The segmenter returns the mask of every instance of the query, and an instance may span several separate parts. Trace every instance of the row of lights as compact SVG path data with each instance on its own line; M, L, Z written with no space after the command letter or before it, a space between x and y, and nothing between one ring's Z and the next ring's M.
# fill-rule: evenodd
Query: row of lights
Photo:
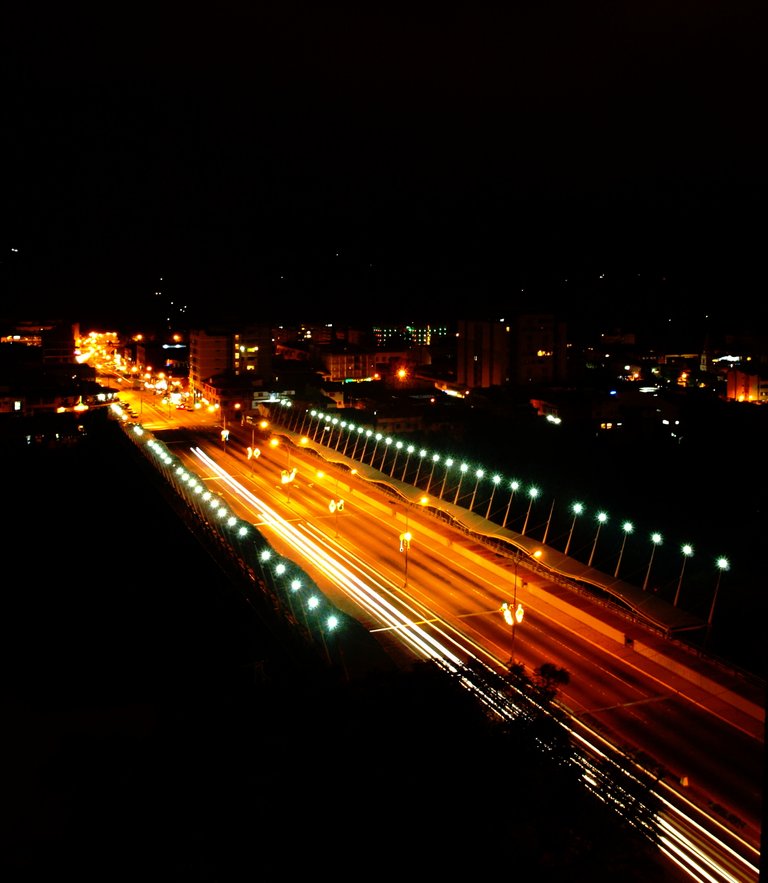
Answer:
M231 530L240 541L251 535L252 527L244 523L231 512L220 497L208 490L198 476L179 464L172 470L180 484L189 492L200 497L210 508L214 516ZM148 446L165 467L171 467L176 459L168 453L167 449L155 439L149 439ZM321 621L329 634L339 627L340 621L338 615L331 613ZM277 561L272 572L275 579L284 579L288 571L288 567L284 561ZM306 610L316 611L322 606L322 599L313 593L306 600ZM290 593L287 597L298 596L303 586L301 580L294 577L290 581L288 588ZM272 559L274 552L267 546L258 553L259 562L265 567ZM145 431L139 426L134 426L134 431L139 435L143 435Z
M334 450L338 451L344 429L348 434L341 454L346 455L351 439L355 439L350 458L355 459L360 439L365 438L359 459L363 461L371 438L375 442L369 465L373 465L381 441L388 447L394 445L395 453L388 474L393 478L400 453L405 450L406 458L399 480L404 481L412 454L418 453L419 463L412 485L417 485L424 461L429 455L428 451L392 438L365 427L327 415L317 409L305 412L299 432L303 432L307 416L317 420L312 440L316 441L321 426L332 433L334 428L339 428ZM683 558L673 603L674 607L678 604L687 559L693 555L694 550L692 544L684 543L681 547ZM642 589L647 591L656 547L662 543L662 534L655 532L649 536L652 544L650 560L646 569ZM730 561L722 556L715 559L715 565L718 571L717 585L708 619L711 623L722 573L730 569ZM592 565L601 528L608 520L608 514L601 510L596 514L597 528L592 544L587 566ZM634 524L626 520L622 524L623 538L613 577L618 577L627 537L634 532ZM526 534L533 504L540 495L540 489L532 485L528 490L529 501L520 535ZM564 552L568 554L577 518L585 512L583 504L576 502L570 507L574 515ZM520 482L512 479L509 483L510 495L505 510L501 528L506 528L513 497L521 486ZM495 492L504 479L498 474L490 475L493 485L485 512L485 519L490 518ZM459 466L460 475L453 498L453 503L458 505L463 479L471 467L463 461ZM437 499L443 500L449 470L454 464L454 460L447 456L443 461L445 469ZM468 509L473 512L479 483L486 473L481 467L474 471L475 483ZM431 468L427 482L426 493L431 491L436 465L443 459L441 454L431 453ZM380 465L384 464L386 457L386 449Z

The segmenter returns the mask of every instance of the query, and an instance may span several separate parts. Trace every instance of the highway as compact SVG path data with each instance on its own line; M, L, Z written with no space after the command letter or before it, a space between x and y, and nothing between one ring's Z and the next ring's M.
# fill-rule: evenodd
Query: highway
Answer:
M278 553L292 560L302 554L301 565L330 599L375 634L387 651L404 664L416 656L444 655L457 663L478 659L496 671L506 673L513 658L530 677L542 663L553 663L569 672L569 681L559 689L557 704L570 720L574 738L592 753L597 744L618 746L659 780L659 793L669 806L673 842L683 828L704 854L716 852L721 870L712 879L757 880L762 811L763 739L680 692L679 685L666 683L660 671L638 666L636 656L547 602L547 581L539 569L526 568L524 559L505 558L383 488L325 462L314 453L288 444L278 433L274 448L262 437L258 457L247 459L246 448L256 439L248 428L233 428L226 443L212 422L195 414L172 414L160 407L144 424L161 438L169 424L187 426L187 435L174 432L172 452L224 498L240 519L257 525ZM524 619L512 629L502 614L502 604L513 600L524 608ZM722 844L713 850L713 836Z

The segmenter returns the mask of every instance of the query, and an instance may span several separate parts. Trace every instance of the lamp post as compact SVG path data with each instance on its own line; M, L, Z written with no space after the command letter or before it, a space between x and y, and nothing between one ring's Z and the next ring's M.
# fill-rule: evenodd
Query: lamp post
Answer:
M596 532L591 552L586 566L591 567L596 548L597 543L601 527L607 521L608 517L605 512L599 512L596 517L598 522L598 526Z
M493 486L489 500L485 515L485 519L488 520L490 515L491 509L492 504L495 492L501 480L501 476L496 474L492 476L492 480Z
M375 436L376 441L371 458L369 465L373 466L373 462L375 458L377 451L378 446L380 442L383 437L383 433L376 433Z
M445 467L444 477L443 478L439 495L439 499L442 500L443 494L445 489L448 472L453 463L454 462L452 458L447 458L444 463Z
M390 436L385 439L385 446L384 451L381 462L379 467L382 472L384 471L384 466L388 450L391 445L393 440Z
M480 479L484 476L484 470L480 469L477 469L475 475L476 473L476 481L473 492L470 502L469 509L470 513L472 511Z
M407 454L401 478L401 481L405 481L405 478L411 454L414 452L415 448L413 445L409 445L406 450Z
M329 503L329 512L334 515L334 524L335 536L338 537L338 512L344 509L344 499L332 499Z
M524 537L527 527L529 518L534 500L536 499L539 494L539 490L535 487L531 487L529 490L530 501L529 504L524 522L521 533Z
M550 509L541 543L546 544L548 534L550 526L556 500L553 499Z
M356 427L353 423L347 423L347 431L345 443L342 453L345 457L347 450L348 446L351 439L354 431Z
M408 583L408 555L412 538L412 534L407 530L399 536L400 544L400 552L404 552L405 557L404 560L404 587L407 587Z
M658 533L653 533L651 536L652 545L652 550L648 566L642 588L643 591L646 591L648 585L651 569L656 548L662 541L662 536Z
M633 532L634 528L632 523L628 521L625 521L622 526L622 530L624 531L624 535L621 546L619 555L614 573L614 578L618 577L621 562L627 538L629 534Z
M681 549L683 556L682 565L675 595L674 597L673 606L677 606L680 594L686 562L688 557L690 557L693 553L693 547L688 544L684 544Z
M338 451L339 446L342 436L342 430L346 429L347 425L346 421L341 421L339 424L339 431L337 435L337 440L335 445L334 450Z
M519 554L515 557L514 570L513 595L513 601L511 606L505 602L502 604L501 609L505 620L512 628L511 658L514 663L516 627L517 624L521 623L524 617L524 609L522 605L517 603L518 564L519 558Z
M426 488L424 493L429 493L430 488L436 464L440 461L440 455L436 454L432 454L432 466Z
M567 556L574 530L577 517L584 512L584 507L582 503L576 501L571 508L574 514L574 516L569 533L567 542L565 547L564 554Z
M464 475L469 468L466 463L462 463L459 468L461 473L459 481L454 498L453 503L457 504L462 483Z
M716 565L718 569L718 574L714 593L707 621L708 632L711 629L713 620L714 612L719 590L722 574L724 571L729 570L730 566L728 559L724 557L721 557L716 560Z
M373 431L368 428L365 432L365 440L362 452L361 453L360 461L364 463L364 459L367 446L371 436L373 435Z
M427 454L427 452L424 448L419 451L419 462L414 480L413 482L414 486L417 486L420 472L423 462L424 458Z
M394 472L395 466L396 465L399 453L403 446L403 444L400 440L395 443L395 454L393 459L392 466L390 472L390 477L392 477Z
M351 458L354 459L360 438L361 438L365 431L362 426L357 426L357 434L351 455Z
M506 507L505 514L502 525L502 528L505 528L507 523L509 513L512 501L515 491L519 489L519 482L513 479L510 483L510 496Z

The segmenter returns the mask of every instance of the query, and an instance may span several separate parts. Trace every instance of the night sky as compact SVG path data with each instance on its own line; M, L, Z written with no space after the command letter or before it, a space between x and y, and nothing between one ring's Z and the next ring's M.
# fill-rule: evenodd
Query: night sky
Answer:
M758 261L764 228L766 131L763 101L766 68L758 1L640 3L441 4L255 3L232 0L215 4L17 4L4 21L2 251L0 312L128 316L141 312L158 288L200 317L226 312L246 318L329 320L501 315L517 307L627 313L733 311L764 292Z

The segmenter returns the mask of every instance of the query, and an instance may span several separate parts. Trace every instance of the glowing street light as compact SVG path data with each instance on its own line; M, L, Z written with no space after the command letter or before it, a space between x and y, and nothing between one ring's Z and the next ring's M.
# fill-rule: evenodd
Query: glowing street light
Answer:
M367 429L365 432L365 442L361 454L360 461L364 463L364 459L367 446L371 436L373 435L373 430Z
M346 424L347 433L344 447L342 451L342 455L346 456L348 446L350 441L353 436L353 432L356 428L354 424L350 422L351 423Z
M572 505L571 510L573 511L574 515L573 521L570 530L565 548L564 553L567 556L574 530L577 517L584 512L584 507L582 503L577 502Z
M651 569L656 548L662 541L662 536L658 533L654 533L651 535L651 539L653 546L648 566L642 588L643 591L646 591L648 585Z
M715 607L718 595L722 574L725 571L730 569L730 564L727 558L721 557L716 560L716 565L718 569L718 573L716 585L708 617L707 624L708 628L711 629Z
M505 528L507 523L509 513L512 501L515 491L519 489L520 485L518 481L512 480L510 483L510 496L506 507L505 514L502 525L502 528Z
M357 434L351 455L350 455L352 459L354 459L360 438L362 437L365 432L364 427L358 425L356 430Z
M397 462L398 456L403 446L403 442L398 440L395 444L395 453L392 464L390 472L390 477L392 477L394 472L395 466Z
M418 484L418 480L421 468L422 467L424 458L428 452L424 449L419 450L419 463L413 483L415 486Z
M401 478L401 481L405 481L405 478L411 454L414 452L415 448L413 445L409 445L406 450L407 454Z
M477 469L475 474L476 476L476 481L473 492L470 502L469 509L470 513L472 511L480 479L484 476L484 470L480 469Z
M521 533L524 537L527 527L529 518L534 500L537 498L540 492L537 487L531 487L529 490L530 501L529 504L524 522Z
M404 587L407 587L408 583L408 555L412 538L412 534L406 530L405 532L399 535L400 547L400 552L404 552L405 557L404 576Z
M686 562L688 557L690 557L693 553L693 546L686 544L681 547L683 555L682 565L675 595L674 597L673 606L677 606L680 594Z
M632 523L626 520L622 525L622 530L624 531L624 535L621 546L619 555L614 573L614 578L618 577L621 562L627 538L629 534L633 532L634 528Z
M381 471L383 471L386 458L388 450L394 440L390 437L385 438L385 447L381 462L379 467Z
M380 442L383 437L383 433L376 433L375 436L376 441L371 458L369 465L372 466L377 452L378 446Z
M492 476L493 486L489 500L484 518L488 521L494 496L494 495L498 486L501 481L501 476L497 474Z
M445 463L444 461L445 469L444 476L442 481L439 495L439 499L442 500L443 495L449 470L452 466L454 462L452 458L446 458Z
M436 464L440 461L440 454L432 454L432 466L426 488L424 493L429 493L430 488Z
M462 463L459 468L461 473L459 481L454 498L453 503L457 504L462 483L464 475L469 468L466 463Z
M599 512L596 517L598 522L598 526L596 532L591 552L586 566L591 567L596 548L597 542L602 525L609 519L605 512Z

